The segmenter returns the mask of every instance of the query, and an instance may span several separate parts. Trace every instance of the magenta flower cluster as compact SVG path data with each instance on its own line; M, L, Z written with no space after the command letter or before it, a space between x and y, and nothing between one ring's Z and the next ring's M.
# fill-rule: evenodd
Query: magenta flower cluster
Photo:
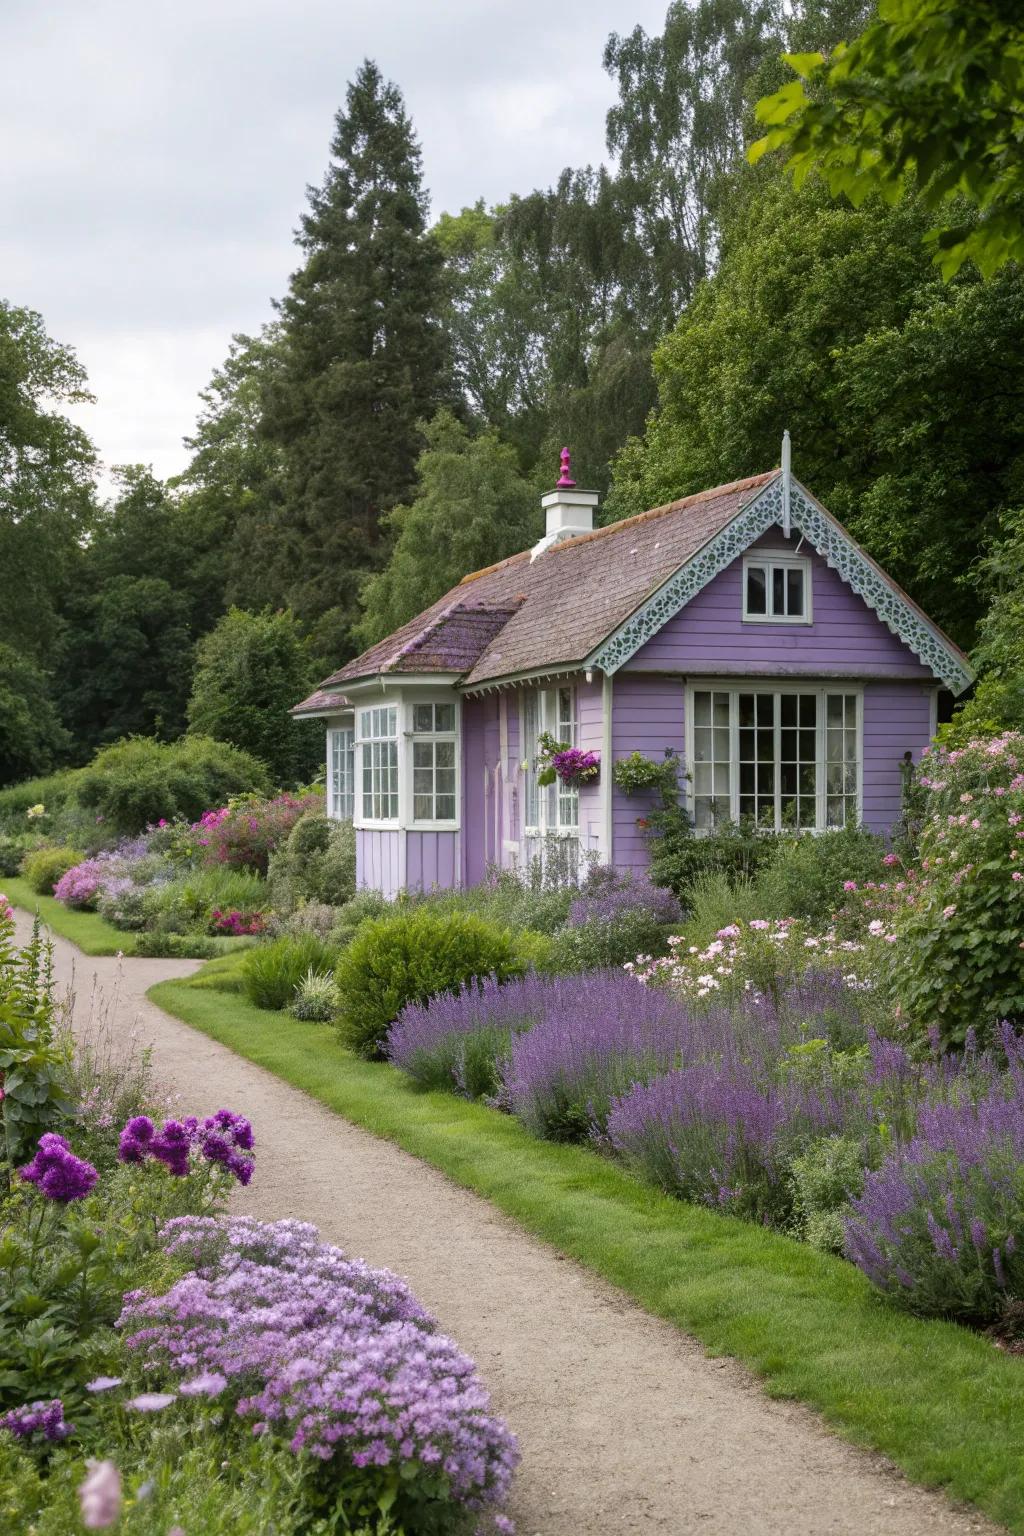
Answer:
M595 781L599 777L600 765L599 756L593 752L572 747L553 753L550 760L556 775L562 782L570 786L577 786Z
M5 1430L17 1438L25 1440L40 1434L47 1442L59 1442L69 1437L74 1431L74 1425L65 1420L62 1400L58 1399L40 1400L14 1408L0 1416L0 1430Z
M471 1362L437 1327L399 1277L356 1260L319 1241L316 1228L293 1220L266 1224L245 1217L226 1220L189 1216L169 1222L162 1232L166 1253L189 1259L193 1266L164 1296L128 1293L120 1321L127 1345L182 1392L226 1396L257 1434L273 1432L286 1436L292 1450L359 1469L397 1471L410 1493L418 1475L446 1480L452 1501L471 1510L502 1503L519 1456L513 1435L489 1410L489 1398Z
M75 1155L65 1137L52 1131L40 1136L36 1153L31 1162L19 1170L19 1176L23 1181L34 1184L47 1199L66 1204L86 1197L96 1184L99 1174L93 1165Z
M249 1185L255 1164L250 1155L255 1141L249 1120L227 1109L221 1109L201 1122L193 1115L182 1120L168 1119L158 1131L149 1116L141 1115L130 1118L120 1134L118 1156L124 1163L141 1163L151 1158L162 1162L175 1177L188 1176L192 1150L208 1162L222 1166L241 1184Z
M214 933L235 936L249 936L264 933L266 926L265 915L261 911L245 912L235 909L226 912L218 908L212 911L210 920Z

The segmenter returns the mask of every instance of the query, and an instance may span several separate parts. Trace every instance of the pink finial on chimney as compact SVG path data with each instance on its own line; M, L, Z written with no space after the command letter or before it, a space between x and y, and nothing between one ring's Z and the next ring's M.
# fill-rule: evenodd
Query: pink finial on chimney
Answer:
M556 488L574 488L576 484L575 480L571 477L570 452L568 447L563 447L560 456L560 465L561 473Z

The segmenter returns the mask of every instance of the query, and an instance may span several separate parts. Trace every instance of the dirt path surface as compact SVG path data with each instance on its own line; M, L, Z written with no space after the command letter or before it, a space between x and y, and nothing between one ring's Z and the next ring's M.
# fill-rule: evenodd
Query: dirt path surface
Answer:
M196 961L126 960L115 1003L119 962L85 957L58 938L55 958L61 983L75 975L78 1019L87 1017L94 976L105 997L114 1034L151 1044L158 1077L183 1097L183 1112L206 1113L224 1103L252 1117L257 1136L258 1174L235 1208L269 1220L287 1216L314 1222L327 1240L407 1277L417 1295L477 1363L500 1411L518 1434L523 1455L511 1506L521 1536L630 1536L698 1532L710 1536L927 1536L994 1530L986 1521L908 1483L880 1459L860 1452L835 1437L806 1409L768 1400L750 1376L734 1362L707 1359L696 1343L524 1233L486 1203L390 1144L355 1127L261 1069L166 1015L145 999L145 990L159 980L191 974Z

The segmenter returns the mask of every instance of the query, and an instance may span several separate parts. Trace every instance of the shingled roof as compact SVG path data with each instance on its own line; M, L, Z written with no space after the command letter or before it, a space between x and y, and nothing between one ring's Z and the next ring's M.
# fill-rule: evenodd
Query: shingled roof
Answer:
M531 564L529 550L466 577L427 610L327 678L320 690L375 675L426 672L455 673L470 687L526 673L576 667L686 560L732 519L778 471L771 471L693 495L554 545ZM294 713L308 712L303 704Z

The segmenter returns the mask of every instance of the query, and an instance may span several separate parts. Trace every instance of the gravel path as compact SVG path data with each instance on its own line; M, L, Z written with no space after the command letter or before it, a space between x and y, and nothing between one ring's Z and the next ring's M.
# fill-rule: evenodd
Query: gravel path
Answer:
M910 1484L879 1458L860 1452L829 1433L809 1410L770 1400L735 1362L708 1359L696 1343L523 1232L484 1202L398 1149L349 1124L300 1092L161 1012L144 997L155 981L191 974L197 962L135 959L124 962L89 958L58 938L55 957L60 982L76 981L78 1028L84 1026L96 977L114 1035L151 1043L157 1076L182 1096L184 1111L205 1113L224 1103L251 1116L257 1132L258 1170L252 1185L237 1197L236 1208L269 1220L289 1216L314 1222L327 1240L406 1276L418 1296L477 1363L500 1411L519 1435L523 1457L511 1508L522 1536L633 1536L699 1532L709 1536L933 1536L997 1528Z

